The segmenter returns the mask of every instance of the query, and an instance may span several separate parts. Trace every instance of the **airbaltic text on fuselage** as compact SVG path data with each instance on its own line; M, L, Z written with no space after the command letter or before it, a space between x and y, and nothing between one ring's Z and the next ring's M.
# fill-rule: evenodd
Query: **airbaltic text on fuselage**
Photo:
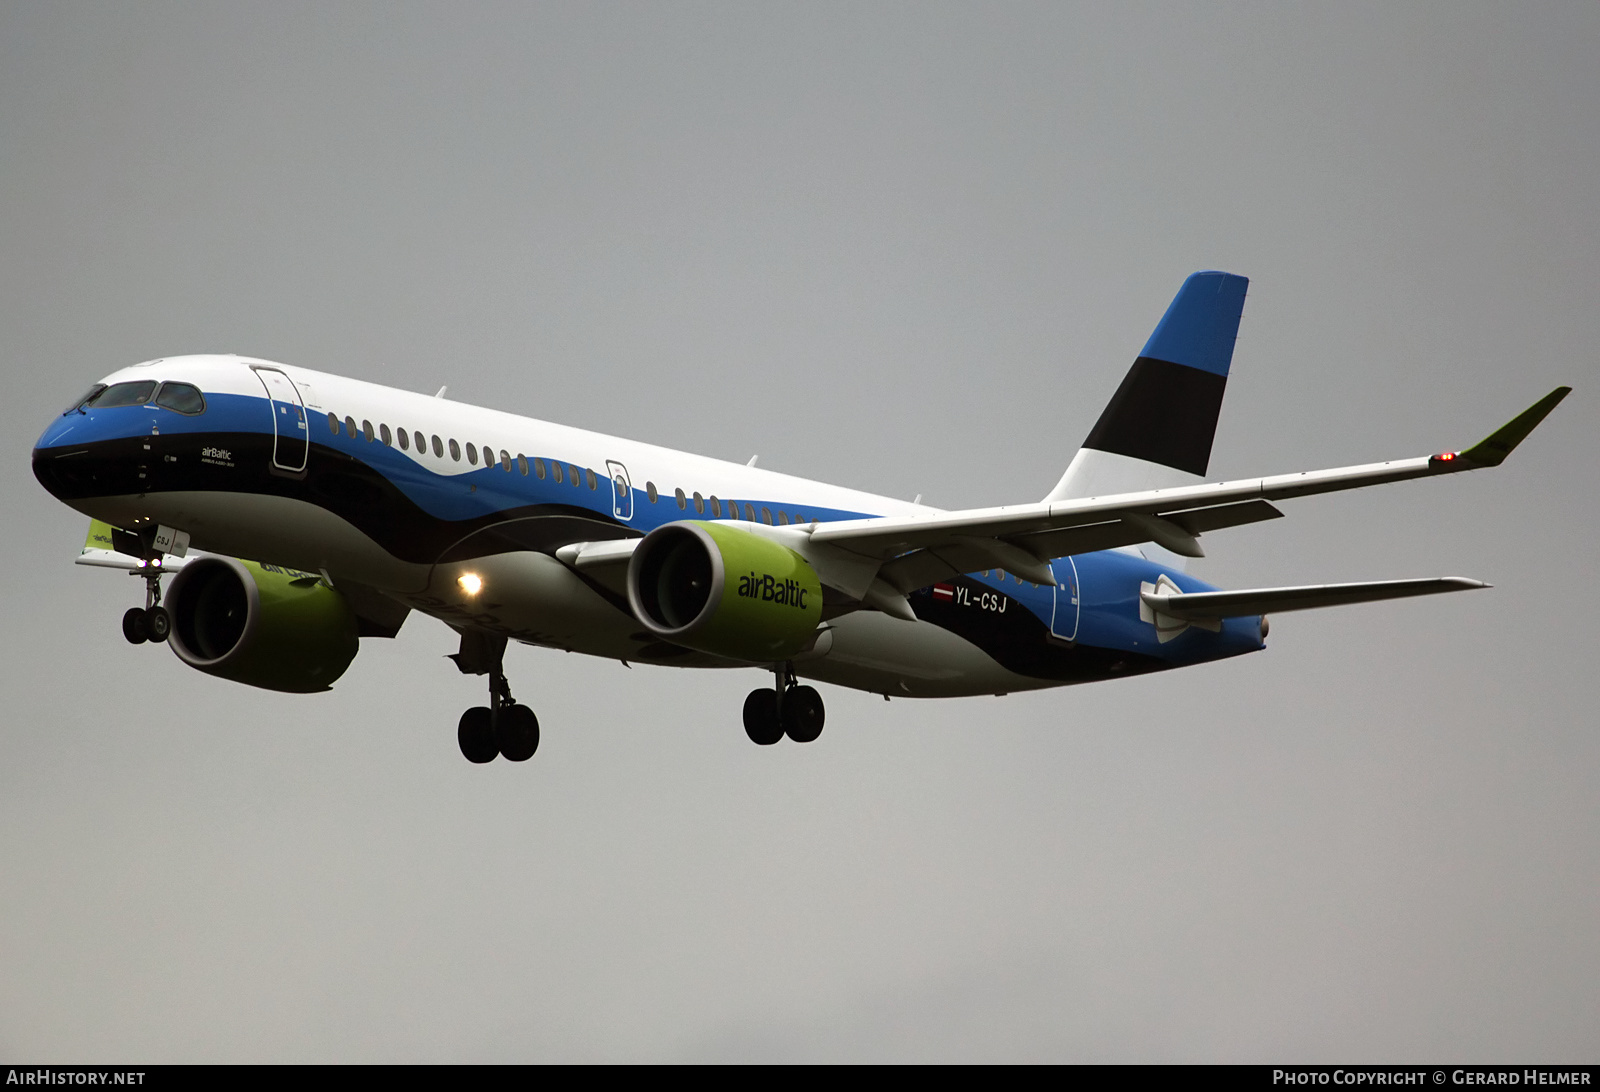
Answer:
M759 575L753 572L748 575L740 577L737 593L740 598L749 598L802 609L806 607L806 588L793 579L778 579L771 575Z

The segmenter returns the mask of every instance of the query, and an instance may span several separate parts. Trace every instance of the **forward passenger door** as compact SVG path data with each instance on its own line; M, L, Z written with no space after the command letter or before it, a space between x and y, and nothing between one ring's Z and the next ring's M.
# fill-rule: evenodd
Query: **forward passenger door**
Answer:
M267 393L272 413L274 436L272 466L279 470L298 473L306 469L308 456L309 438L305 408L300 393L286 374L274 368L253 366L254 371Z

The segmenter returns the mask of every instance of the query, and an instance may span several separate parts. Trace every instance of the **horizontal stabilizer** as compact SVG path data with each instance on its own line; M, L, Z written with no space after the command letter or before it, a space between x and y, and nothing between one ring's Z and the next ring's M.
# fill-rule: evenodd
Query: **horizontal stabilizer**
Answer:
M1163 594L1152 592L1142 592L1141 600L1154 611L1185 621L1197 622L1376 601L1490 587L1485 582L1459 577L1447 577L1196 593Z

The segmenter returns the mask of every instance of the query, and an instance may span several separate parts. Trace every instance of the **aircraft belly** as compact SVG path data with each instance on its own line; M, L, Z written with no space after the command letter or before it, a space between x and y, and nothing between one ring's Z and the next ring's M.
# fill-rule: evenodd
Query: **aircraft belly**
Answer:
M434 565L426 589L405 597L407 604L455 626L470 626L517 640L611 658L642 661L640 636L653 643L637 622L607 591L580 577L550 555L532 551L517 551ZM476 577L477 594L470 594L462 579Z
M988 694L1060 685L1056 680L1029 678L1006 669L980 648L948 629L924 622L907 622L876 611L862 611L836 618L830 625L830 646L821 656L796 662L796 672L804 677L891 696L934 697Z
M278 564L313 572L323 570L391 591L420 591L426 587L428 567L398 560L348 521L319 505L287 497L251 493L183 491L87 499L72 502L80 511L119 527L136 527L146 520L190 532L192 549Z

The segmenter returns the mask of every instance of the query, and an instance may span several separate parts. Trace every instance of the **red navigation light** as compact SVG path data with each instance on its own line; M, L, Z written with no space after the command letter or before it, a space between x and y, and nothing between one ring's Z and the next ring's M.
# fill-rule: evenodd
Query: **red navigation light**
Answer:
M1437 455L1433 458L1440 461L1452 461L1458 456L1453 452L1445 452Z

